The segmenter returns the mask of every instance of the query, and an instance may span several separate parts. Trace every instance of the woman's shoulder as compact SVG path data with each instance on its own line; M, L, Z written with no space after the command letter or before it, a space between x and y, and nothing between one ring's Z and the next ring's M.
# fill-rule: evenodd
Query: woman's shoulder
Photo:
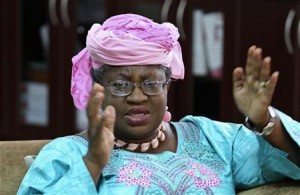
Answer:
M201 116L197 116L189 115L183 118L178 122L171 123L176 127L176 129L186 133L187 134L192 134L190 133L202 135L209 139L211 138L213 139L217 137L222 137L230 139L234 139L234 138L237 134L239 130L243 128L243 124L239 124L224 122L213 120L209 118Z
M242 124L227 122L220 121L203 116L198 116L188 115L184 117L178 122L188 123L192 123L195 125L199 127L204 127L219 128L228 128L226 129L233 128L240 128Z
M180 123L192 123L199 126L207 124L205 125L212 125L216 123L222 123L222 122L214 120L204 116L187 115L183 117L177 122Z
M184 117L177 122L173 122L173 124L175 124L187 126L194 126L199 129L207 129L211 128L215 129L222 128L238 128L242 125L240 124L231 123L219 121L203 116L198 116L188 115Z
M180 141L180 139L183 139L185 141L193 141L198 142L202 136L201 136L203 133L203 124L210 123L211 120L207 118L203 117L197 117L190 115L181 119L180 121L176 122L171 122L171 124L175 127L177 135Z
M70 135L68 136L58 137L52 140L42 148L43 151L48 150L52 150L63 151L67 152L72 151L75 149L86 148L88 143L83 137L76 135Z

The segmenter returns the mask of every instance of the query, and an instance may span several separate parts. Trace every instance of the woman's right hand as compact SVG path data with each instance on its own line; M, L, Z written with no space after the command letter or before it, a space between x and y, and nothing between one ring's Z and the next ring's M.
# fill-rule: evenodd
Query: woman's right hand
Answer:
M114 126L116 118L115 108L111 106L107 106L102 112L101 109L101 105L105 97L104 94L104 87L96 83L94 83L92 90L87 107L88 127L88 138L89 142L87 154L83 158L85 163L92 176L95 183L97 185L100 176L103 168L106 166L109 161L111 152L112 152L114 145Z

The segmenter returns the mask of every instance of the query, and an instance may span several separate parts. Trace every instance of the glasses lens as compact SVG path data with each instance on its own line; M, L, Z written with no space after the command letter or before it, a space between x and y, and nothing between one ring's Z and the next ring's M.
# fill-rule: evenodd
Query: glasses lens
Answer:
M150 95L154 95L162 93L164 90L164 83L166 82L156 81L144 81L142 84L142 88L144 93Z
M118 81L111 82L109 85L110 92L114 95L121 96L125 96L131 93L133 87L133 83L128 81L116 80Z

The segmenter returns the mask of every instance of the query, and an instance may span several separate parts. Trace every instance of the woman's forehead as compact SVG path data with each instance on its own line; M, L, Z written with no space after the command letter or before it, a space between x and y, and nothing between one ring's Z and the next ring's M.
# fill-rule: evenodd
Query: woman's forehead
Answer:
M108 75L112 75L116 74L120 75L129 76L137 75L144 76L157 76L164 75L164 69L162 65L130 65L128 66L109 66L111 67L109 71L108 72L107 71Z

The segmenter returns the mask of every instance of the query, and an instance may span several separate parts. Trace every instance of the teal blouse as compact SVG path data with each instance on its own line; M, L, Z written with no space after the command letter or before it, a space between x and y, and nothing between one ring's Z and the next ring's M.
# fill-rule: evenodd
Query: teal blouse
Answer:
M41 150L25 176L20 186L18 194L108 194L169 194L235 194L236 189L245 189L261 185L270 182L280 181L287 177L300 180L300 168L287 159L287 153L273 147L262 137L256 135L241 124L225 123L211 120L205 117L187 116L179 122L172 122L176 130L178 138L178 145L176 153L167 151L159 154L144 154L118 149L112 151L110 162L105 168L100 179L99 186L96 187L82 159L87 152L88 142L79 136L69 136L57 138L49 143ZM277 110L283 124L292 138L300 145L300 124L281 112Z

